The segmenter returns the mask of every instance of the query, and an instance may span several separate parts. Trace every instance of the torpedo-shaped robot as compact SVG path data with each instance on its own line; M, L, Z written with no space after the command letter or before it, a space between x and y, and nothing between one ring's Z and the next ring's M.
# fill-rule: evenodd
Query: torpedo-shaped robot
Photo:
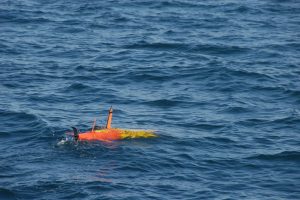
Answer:
M154 137L158 136L153 132L155 131L147 130L131 130L127 129L113 128L111 126L112 120L112 116L113 110L111 106L108 113L107 122L105 127L96 126L96 120L95 120L91 129L85 132L79 132L77 128L73 127L72 126L73 132L73 134L75 141L91 141L95 140L106 141L110 141L126 139L137 138L147 138Z

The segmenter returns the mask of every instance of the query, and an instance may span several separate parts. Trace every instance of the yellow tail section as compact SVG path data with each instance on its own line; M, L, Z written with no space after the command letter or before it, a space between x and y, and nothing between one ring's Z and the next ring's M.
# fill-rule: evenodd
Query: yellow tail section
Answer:
M144 138L157 137L156 133L155 135L154 132L155 131L143 130L122 130L121 137L123 139L141 138Z

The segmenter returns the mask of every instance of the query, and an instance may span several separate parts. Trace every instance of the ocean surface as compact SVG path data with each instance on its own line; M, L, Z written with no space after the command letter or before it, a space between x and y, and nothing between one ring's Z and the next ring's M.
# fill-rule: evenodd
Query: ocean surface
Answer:
M300 199L300 0L233 0L211 1L185 0L108 0L104 1L92 0L1 0L0 7L0 199L4 200L95 199L156 199L160 200L237 199ZM113 127L156 130L158 137L150 139L134 139L111 142L74 142L65 135L74 125L81 130L90 128L96 116L98 125L104 125L110 105L114 107Z

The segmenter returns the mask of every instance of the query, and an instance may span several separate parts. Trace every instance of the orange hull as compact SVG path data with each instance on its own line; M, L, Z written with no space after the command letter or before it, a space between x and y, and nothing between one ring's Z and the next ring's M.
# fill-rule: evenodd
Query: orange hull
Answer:
M140 130L127 130L123 129L111 128L112 118L112 111L113 113L112 106L109 110L106 127L105 129L97 129L96 124L96 118L95 120L91 131L88 131L80 134L76 127L72 127L75 141L76 140L85 141L97 140L104 141L109 141L125 139L134 138L146 138L153 137L157 136L152 132L154 131Z
M78 139L82 141L86 140L89 141L93 140L110 141L123 139L121 137L122 130L116 129L104 129L102 130L98 130L81 133L77 136L79 136Z

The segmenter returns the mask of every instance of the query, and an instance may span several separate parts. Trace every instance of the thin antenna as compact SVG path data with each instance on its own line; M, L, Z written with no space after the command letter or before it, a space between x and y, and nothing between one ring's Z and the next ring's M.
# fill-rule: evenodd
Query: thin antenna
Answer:
M100 111L101 111L101 104L99 107ZM100 120L101 118L101 112L100 113Z
M92 132L94 132L94 130L96 123L96 118L94 118L94 120L92 128Z
M111 128L112 118L112 111L113 113L112 105L109 110L108 116L107 120L106 129L110 129Z

